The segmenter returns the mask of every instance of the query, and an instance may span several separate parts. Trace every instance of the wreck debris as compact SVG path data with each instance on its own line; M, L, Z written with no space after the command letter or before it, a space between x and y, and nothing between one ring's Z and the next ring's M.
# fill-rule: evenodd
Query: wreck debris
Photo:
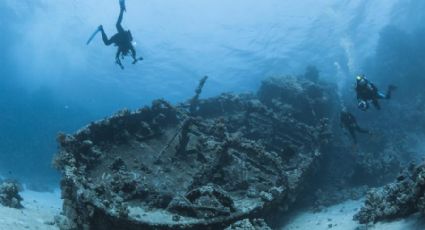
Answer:
M251 220L247 219L244 219L233 224L224 230L271 230L271 228L267 225L263 219L255 219Z
M189 129L193 122L193 119L189 117L190 118L187 118L183 121L180 132L180 136L178 145L176 147L176 154L181 154L186 151L186 148L189 141Z
M197 110L198 109L199 97L202 91L203 87L205 83L208 78L208 76L204 76L200 81L198 86L196 90L195 89L195 94L193 98L190 101L190 110L189 108L190 114L194 114Z
M179 154L186 150L185 149L188 143L189 139L188 135L189 127L193 122L193 120L191 117L187 117L182 123L170 140L167 143L161 151L159 152L158 157L156 163L160 163L162 155L173 143L175 139L179 136L179 142L176 147L176 154Z
M252 226L264 226L255 218L264 218L272 224L277 213L288 209L304 186L308 178L317 168L327 124L324 119L333 112L328 111L332 90L311 84L304 80L266 80L257 95L249 94L223 94L217 97L200 100L199 96L207 78L203 78L199 85L188 111L184 105L173 106L162 100L154 101L151 107L146 107L134 112L124 110L109 118L91 124L72 135L61 134L58 138L60 149L54 164L63 174L61 183L64 214L68 219L68 227L62 229L125 229L223 229L240 220L250 219ZM300 92L305 90L312 91L320 97ZM287 97L282 97L280 93L270 95L271 90L276 93L281 90ZM296 94L295 101L288 100L291 94ZM300 101L306 105L298 106Z
M195 89L195 94L189 103L189 112L190 113L182 115L186 117L176 132L173 136L164 147L158 155L158 158L157 163L160 162L160 159L162 155L170 146L173 143L177 136L180 136L178 145L176 148L176 153L178 154L184 151L189 140L188 134L189 126L193 123L193 119L192 117L198 108L199 98L205 83L208 78L207 76L204 76L200 81L198 86L196 90Z
M167 208L170 211L178 214L182 216L189 216L198 218L202 218L206 219L221 216L229 216L231 213L236 211L232 198L227 194L227 192L220 188L220 186L212 184L208 184L208 185L195 189L189 192L184 196L178 196L173 199L170 203Z

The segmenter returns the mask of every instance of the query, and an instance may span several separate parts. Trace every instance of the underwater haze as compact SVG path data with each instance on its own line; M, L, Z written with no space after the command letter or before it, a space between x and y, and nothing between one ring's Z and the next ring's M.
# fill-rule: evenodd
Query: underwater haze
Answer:
M191 97L199 79L208 74L209 79L202 96L206 97L225 92L238 92L255 91L263 79L271 76L303 73L306 66L313 65L319 69L321 77L328 81L337 82L344 100L352 102L352 78L358 73L365 73L377 83L388 84L390 80L402 87L399 100L410 102L412 97L417 96L412 89L422 90L423 84L409 84L411 78L417 83L424 83L422 74L425 70L424 20L425 2L418 0L261 0L235 0L231 1L203 0L127 0L127 11L124 16L123 27L131 30L136 43L135 49L145 59L133 66L128 57L123 63L126 69L122 70L114 63L115 48L104 46L99 35L87 47L86 40L101 23L109 36L115 33L115 23L120 9L116 0L2 0L0 4L1 51L0 118L0 174L4 177L15 178L36 188L49 187L57 184L59 177L51 165L51 159L57 150L56 135L60 132L72 133L91 121L103 118L123 108L137 109L157 98L163 98L175 104Z

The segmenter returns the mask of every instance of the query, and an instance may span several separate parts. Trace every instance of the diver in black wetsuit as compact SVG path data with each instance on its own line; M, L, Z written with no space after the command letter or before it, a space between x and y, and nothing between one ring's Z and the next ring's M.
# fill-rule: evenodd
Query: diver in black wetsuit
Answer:
M101 24L98 29L102 32L102 39L105 45L110 46L108 45L114 44L118 47L117 52L115 58L117 64L123 69L125 69L121 62L120 57L123 58L131 52L131 56L133 59L133 64L142 59L143 58L136 58L136 52L132 43L133 39L132 35L130 30L125 31L121 25L123 17L124 11L126 11L125 0L120 0L120 13L117 21L116 26L118 32L109 39L103 29Z
M355 89L357 94L358 104L358 106L361 110L366 111L369 107L369 101L371 101L375 108L378 110L381 108L379 104L378 99L390 99L392 91L396 89L396 87L392 85L389 86L386 94L384 94L378 91L377 87L362 75L360 75L356 77L356 85Z
M371 133L367 130L360 127L359 126L354 116L355 115L353 115L345 109L344 108L341 112L340 117L340 123L341 127L345 128L349 133L355 145L357 142L356 132L369 134Z

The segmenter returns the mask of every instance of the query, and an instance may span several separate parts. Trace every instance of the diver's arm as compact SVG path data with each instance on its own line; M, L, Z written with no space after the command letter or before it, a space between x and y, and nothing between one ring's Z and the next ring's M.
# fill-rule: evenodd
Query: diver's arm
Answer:
M121 60L119 58L121 54L121 51L118 49L116 53L116 54L115 58L117 62Z
M105 45L108 46L112 44L113 43L113 39L111 38L112 39L108 39L108 38L105 32L104 33L103 27L99 26L99 30L101 31L102 39Z
M131 55L133 59L133 64L135 64L138 60L136 57L136 52L133 46L131 46L130 49Z
M122 64L120 58L121 52L118 48L115 58L116 64L118 64L123 70L124 68Z

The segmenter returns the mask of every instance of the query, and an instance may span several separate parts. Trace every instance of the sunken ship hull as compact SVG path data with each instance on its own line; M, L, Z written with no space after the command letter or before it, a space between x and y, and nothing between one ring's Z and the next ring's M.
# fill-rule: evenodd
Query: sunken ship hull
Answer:
M278 214L284 212L297 200L298 196L319 166L323 150L326 146L330 136L328 120L338 103L330 99L337 98L332 87L314 83L308 80L287 77L266 79L256 94L225 94L207 99L198 99L206 79L202 79L194 97L186 103L174 106L164 100L155 100L150 107L145 107L133 112L124 110L108 118L90 124L73 135L59 134L58 139L60 150L53 163L62 172L61 188L64 201L63 212L67 220L61 229L120 229L124 230L145 229L223 229L241 220L262 218L270 225L276 224Z

